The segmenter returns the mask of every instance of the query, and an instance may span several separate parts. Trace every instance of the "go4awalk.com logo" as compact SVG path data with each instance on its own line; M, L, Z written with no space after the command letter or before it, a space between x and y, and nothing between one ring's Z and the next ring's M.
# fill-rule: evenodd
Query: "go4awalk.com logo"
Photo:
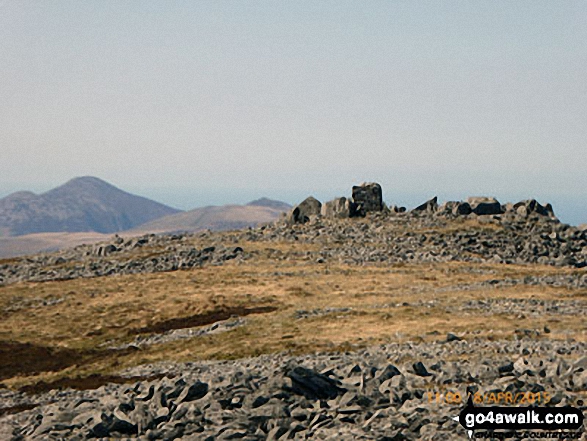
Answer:
M580 439L582 432L584 416L581 410L573 407L524 407L518 408L494 406L490 407L475 407L470 399L468 404L454 420L459 422L466 430L469 438L504 439L522 439L526 438L543 439Z

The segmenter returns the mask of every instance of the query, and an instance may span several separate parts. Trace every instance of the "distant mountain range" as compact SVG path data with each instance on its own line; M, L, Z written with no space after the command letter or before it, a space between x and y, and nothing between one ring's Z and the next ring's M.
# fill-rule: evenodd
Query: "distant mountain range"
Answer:
M14 193L0 200L0 233L4 236L14 236L45 232L85 232L110 233L127 230L160 217L180 212L178 210L142 197L125 192L95 177L79 177L71 180L61 186L39 195L29 192L20 192Z
M283 202L262 198L244 205L209 206L184 212L148 199L125 192L102 180L94 177L80 177L71 180L61 186L40 195L24 191L14 193L0 200L0 258L56 249L106 239L109 234L117 233L130 236L146 233L158 233L183 231L192 232L208 229L213 230L237 229L274 221L292 206Z
M159 218L141 225L128 232L143 233L151 232L155 233L166 232L194 232L209 229L215 231L240 229L274 221L279 218L282 214L292 208L289 204L266 198L261 198L243 205L208 206Z

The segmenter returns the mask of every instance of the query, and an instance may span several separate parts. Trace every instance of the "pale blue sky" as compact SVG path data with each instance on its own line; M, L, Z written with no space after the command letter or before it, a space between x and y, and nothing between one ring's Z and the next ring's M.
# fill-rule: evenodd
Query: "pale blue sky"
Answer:
M280 2L258 1L45 1L0 0L0 196L19 189L44 191L76 176L95 175L123 188L181 208L247 201L263 195L294 202L311 193L322 199L349 193L351 185L367 180L381 182L387 202L412 204L437 194L442 200L492 194L504 201L529 197L552 202L565 222L587 223L587 1L378 1Z

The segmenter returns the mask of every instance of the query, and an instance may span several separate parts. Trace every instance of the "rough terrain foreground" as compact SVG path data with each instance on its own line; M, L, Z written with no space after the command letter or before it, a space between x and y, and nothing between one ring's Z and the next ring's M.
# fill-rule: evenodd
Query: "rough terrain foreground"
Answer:
M350 219L311 218L301 225L284 223L230 233L114 238L110 243L79 247L54 254L0 261L0 439L167 439L202 440L241 439L440 440L467 439L465 431L451 418L458 414L468 393L489 399L502 393L586 409L587 389L587 247L587 232L542 216L507 219L500 216L443 217L424 213L381 213Z

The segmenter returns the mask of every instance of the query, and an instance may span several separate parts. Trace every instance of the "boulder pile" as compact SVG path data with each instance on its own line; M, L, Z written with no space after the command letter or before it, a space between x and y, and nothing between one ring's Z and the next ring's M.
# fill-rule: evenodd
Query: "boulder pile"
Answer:
M303 224L319 216L327 218L341 218L364 217L368 213L383 212L397 214L406 212L405 207L392 206L387 207L383 201L381 185L374 183L364 183L352 188L352 200L345 197L336 198L323 204L312 196L308 198L292 209L287 218L289 224ZM534 199L525 200L515 203L509 203L502 205L495 197L471 197L464 201L448 201L439 206L437 196L414 208L412 212L432 214L445 217L466 216L474 215L479 216L504 215L508 218L520 218L525 219L533 215L546 217L557 220L551 204L542 205Z
M380 185L376 183L364 183L360 185L352 187L352 200L345 197L339 197L327 202L323 205L317 200L311 196L306 199L291 210L287 217L288 224L303 224L319 216L331 218L342 218L365 217L366 214L372 212L380 212L386 210L382 195L382 189Z
M438 262L455 261L516 264L542 264L580 268L587 267L587 229L561 223L556 217L550 204L542 205L533 199L502 205L494 198L473 197L463 201L446 202L439 206L436 196L408 212L401 207L388 208L379 204L381 193L377 184L365 184L353 188L353 202L342 197L325 203L319 216L316 212L302 223L289 221L266 226L237 234L238 240L280 241L285 240L321 244L320 252L308 253L308 258L321 263L370 264L390 264L404 262ZM365 215L366 219L345 219ZM288 258L286 253L274 258ZM353 212L352 206L360 206Z

